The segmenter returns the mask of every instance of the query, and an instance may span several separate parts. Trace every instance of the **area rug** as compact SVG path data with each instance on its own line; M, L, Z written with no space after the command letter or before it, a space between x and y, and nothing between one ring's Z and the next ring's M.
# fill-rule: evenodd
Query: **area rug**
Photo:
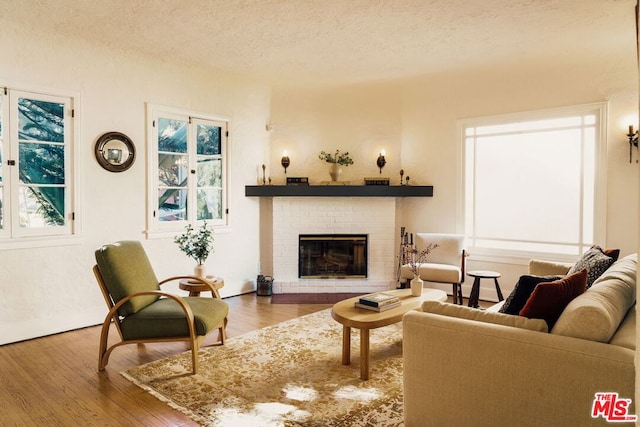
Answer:
M206 426L402 426L402 334L401 323L372 330L370 338L370 380L364 381L359 378L359 331L352 330L351 365L341 365L342 326L330 317L330 308L237 337L228 339L224 346L213 346L200 350L200 372L196 375L190 375L191 364L189 351L184 353L127 370L123 376L200 424Z
M361 295L364 293L287 293L283 294L273 294L271 297L271 304L334 304L343 300L346 299Z

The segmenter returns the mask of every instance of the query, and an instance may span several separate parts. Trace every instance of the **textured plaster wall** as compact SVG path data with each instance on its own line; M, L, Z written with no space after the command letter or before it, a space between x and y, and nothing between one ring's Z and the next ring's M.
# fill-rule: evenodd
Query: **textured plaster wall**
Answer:
M103 46L65 39L52 34L42 34L24 22L19 25L0 21L0 46L4 47L0 61L0 84L12 88L40 88L47 90L79 93L81 105L77 110L81 131L78 139L78 165L80 172L80 204L78 212L82 222L82 232L76 243L68 246L0 250L0 344L99 323L105 318L106 307L91 271L94 250L104 243L124 239L142 240L159 278L193 272L193 261L184 256L173 242L172 236L147 240L144 233L146 226L146 151L145 102L216 115L224 115L230 118L229 163L228 171L230 223L228 228L216 231L215 252L207 262L208 271L226 279L222 296L252 291L258 269L259 201L244 197L244 185L253 183L255 165L267 157L269 136L264 126L269 114L270 89L264 85L230 75L207 72L197 68L145 57L113 46ZM133 139L137 150L136 162L130 170L122 173L110 173L100 168L93 156L93 147L98 136L107 131L121 131Z

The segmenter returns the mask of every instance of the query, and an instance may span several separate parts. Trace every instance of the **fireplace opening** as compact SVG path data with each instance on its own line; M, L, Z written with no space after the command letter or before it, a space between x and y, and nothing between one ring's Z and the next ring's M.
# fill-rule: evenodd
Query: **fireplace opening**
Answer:
M367 235L339 234L319 235L299 234L299 247L298 266L299 278L367 278Z

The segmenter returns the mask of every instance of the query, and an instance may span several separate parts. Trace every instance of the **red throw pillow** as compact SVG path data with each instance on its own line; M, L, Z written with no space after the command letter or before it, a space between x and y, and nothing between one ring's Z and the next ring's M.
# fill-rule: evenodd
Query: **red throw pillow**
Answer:
M576 297L584 292L586 288L587 276L587 271L585 269L552 282L544 282L537 285L519 314L522 317L544 319L548 326L550 332L566 306Z

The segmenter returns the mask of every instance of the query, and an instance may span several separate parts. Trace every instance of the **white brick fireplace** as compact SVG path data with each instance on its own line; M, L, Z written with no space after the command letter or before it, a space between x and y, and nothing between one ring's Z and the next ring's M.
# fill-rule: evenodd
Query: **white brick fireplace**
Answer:
M395 216L396 212L396 199L392 197L274 197L272 202L273 214L273 293L323 293L372 292L396 288ZM368 277L364 279L298 279L298 246L300 234L368 234Z

